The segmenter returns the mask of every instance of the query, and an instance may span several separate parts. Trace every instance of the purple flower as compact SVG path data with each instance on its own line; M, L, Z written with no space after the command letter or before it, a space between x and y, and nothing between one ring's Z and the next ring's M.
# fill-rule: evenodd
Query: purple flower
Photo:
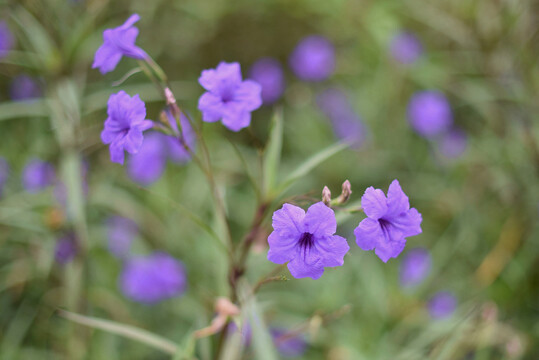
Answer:
M6 57L13 47L14 43L14 38L5 21L0 21L0 58Z
M400 281L402 286L406 287L410 287L418 285L426 278L430 271L432 263L430 254L425 248L415 248L406 253L401 263L400 270Z
M352 147L359 148L364 142L366 135L366 129L361 119L356 113L352 107L345 94L339 89L332 88L326 90L317 96L316 102L319 107L326 116L330 119L335 134L338 138L350 143Z
M129 259L125 264L120 277L120 288L122 292L127 298L140 303L153 304L164 300L182 295L186 289L186 279L185 270L183 264L168 254L163 252L156 252L148 256L140 256Z
M253 64L250 70L250 78L260 84L262 88L262 92L261 94L263 103L267 105L273 103L279 99L283 93L285 88L285 82L283 70L280 62L272 58L261 58Z
M98 68L102 74L113 71L123 56L125 56L137 59L143 59L147 57L147 54L140 48L134 45L138 34L138 28L133 26L141 17L137 14L132 14L124 24L119 27L112 29L108 29L104 31L103 36L104 42L95 53L94 62L91 68Z
M457 300L455 296L451 293L447 291L442 291L437 293L429 300L428 305L428 309L430 314L432 318L437 319L441 319L446 318L452 315L456 309L457 305Z
M108 249L112 254L121 259L127 258L129 254L132 242L138 234L138 225L130 219L119 216L113 216L108 218L106 222L108 243Z
M59 264L63 265L69 263L75 257L78 252L78 247L74 233L70 233L57 240L55 251L55 259Z
M262 104L261 93L262 89L259 84L251 80L242 81L241 69L239 63L231 63L221 62L216 69L203 70L198 82L208 91L199 98L198 108L203 113L203 121L210 122L215 122L221 120L224 125L229 129L233 131L238 131L245 127L249 126L251 119L251 112L259 108Z
M138 94L132 97L123 91L118 92L120 93L110 95L108 102L108 117L104 124L104 129L101 134L102 141L106 144L110 144L110 153L111 161L122 164L124 163L124 149L131 154L136 154L142 145L143 139L143 132L153 126L152 121L145 119L146 115L146 110L144 102L140 99Z
M422 91L413 95L409 103L407 111L409 122L418 134L426 138L430 138L440 134L449 128L453 121L452 113L450 105L447 99L442 93L435 91Z
M278 328L271 328L270 332L273 338L273 341L280 354L286 357L298 357L302 355L306 351L307 345L304 335L300 334L291 334L284 329Z
M0 197L2 196L3 190L9 176L10 170L9 164L8 163L5 158L1 157L0 158Z
M334 267L343 265L343 258L349 249L346 239L335 234L337 225L334 211L321 202L311 205L307 212L296 206L289 204L284 204L282 208L273 214L273 232L267 237L270 248L267 256L268 260L278 264L288 263L288 268L291 274L296 278L310 277L314 279L320 278L324 271L324 267Z
M40 97L42 94L42 90L39 84L36 80L29 76L24 74L16 77L13 80L10 87L10 95L11 99L16 101L32 99Z
M391 54L395 60L403 64L407 65L412 63L419 59L423 52L423 48L420 41L414 34L407 32L401 32L394 36L390 44L390 50Z
M306 81L322 81L332 75L335 69L335 49L329 40L324 37L316 35L311 35L301 40L292 53L289 59L289 64L292 70L299 79Z
M167 159L165 149L167 138L167 136L159 133L154 132L146 136L138 153L130 156L128 159L127 168L127 172L130 178L135 182L143 186L147 186L158 180L162 175L165 169Z
M421 214L414 208L410 208L409 199L402 190L398 181L394 180L389 187L387 197L381 189L367 188L361 200L361 204L364 211L367 216L358 226L354 231L357 245L362 249L366 251L375 249L375 253L382 261L387 262L389 258L396 257L401 253L405 246L406 242L406 237L416 235L422 232L420 225L422 221Z
M463 154L467 147L467 142L468 138L466 133L462 130L458 128L454 128L443 134L443 135L438 141L438 149L440 153L444 156L448 158L456 158Z
M176 137L166 136L166 150L169 158L172 162L179 163L185 163L191 159L191 155L180 142L179 138L180 134L190 150L194 152L196 145L196 134L187 117L182 112L180 116L181 135L176 121L168 109L166 113L168 120L176 135Z
M23 188L24 186L25 190L31 193L35 193L40 191L51 185L54 181L55 177L55 173L52 164L38 159L33 159L28 162L23 171L22 178Z

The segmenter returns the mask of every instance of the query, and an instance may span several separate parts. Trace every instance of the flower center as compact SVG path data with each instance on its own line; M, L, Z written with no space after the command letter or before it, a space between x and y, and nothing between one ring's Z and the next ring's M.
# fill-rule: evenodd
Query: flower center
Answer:
M299 246L302 248L310 249L314 244L313 234L306 232L304 232L301 236L299 240Z

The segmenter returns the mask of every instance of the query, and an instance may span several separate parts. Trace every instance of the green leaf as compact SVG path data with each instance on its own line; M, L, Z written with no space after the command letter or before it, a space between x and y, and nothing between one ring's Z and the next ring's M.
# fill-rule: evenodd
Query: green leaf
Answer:
M47 105L45 100L40 100L36 99L31 101L10 102L0 103L0 121L7 120L22 118L41 117L45 117L49 116L49 109Z
M269 139L264 152L263 167L264 191L265 195L271 194L275 186L279 166L282 147L283 131L283 113L282 108L277 108L274 113L272 120L272 124Z
M334 155L347 148L348 148L349 144L347 143L338 143L328 147L308 158L305 162L300 165L277 187L277 193L279 194L285 191L298 180L306 175L311 171L317 166Z
M178 358L181 359L178 355L179 347L173 342L160 336L136 327L93 317L89 317L74 313L62 310L60 310L59 315L73 322L93 328L101 330L131 339L162 351L169 354L174 355Z

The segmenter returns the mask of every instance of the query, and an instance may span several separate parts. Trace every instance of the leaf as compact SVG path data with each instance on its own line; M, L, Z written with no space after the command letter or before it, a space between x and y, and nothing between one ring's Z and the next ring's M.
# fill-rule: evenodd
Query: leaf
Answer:
M0 104L0 121L7 120L22 118L43 117L49 117L49 108L48 108L45 100L36 99L31 101L6 102Z
M182 358L178 355L179 347L173 342L160 336L136 327L115 322L108 320L85 316L78 314L62 310L60 310L59 315L73 322L121 336L140 342L169 354L174 355L180 359Z
M296 168L278 187L276 192L279 194L285 191L295 182L306 175L311 171L317 166L334 155L343 150L347 148L350 145L347 143L337 143L326 148L310 157L303 163Z
M277 108L274 113L272 120L272 124L269 139L264 152L263 167L264 192L267 196L272 192L275 185L280 162L280 158L282 149L283 129L283 115L282 108Z

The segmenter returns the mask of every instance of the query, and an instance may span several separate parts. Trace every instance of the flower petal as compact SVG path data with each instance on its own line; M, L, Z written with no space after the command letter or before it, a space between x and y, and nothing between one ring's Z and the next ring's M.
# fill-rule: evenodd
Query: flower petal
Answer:
M225 106L225 115L222 120L223 125L225 125L229 130L237 132L244 128L249 126L251 121L251 113L247 111L243 110L238 111L234 112L237 107L233 108L230 103ZM230 111L227 109L234 109Z
M379 189L375 189L371 186L372 187L367 188L361 200L361 204L365 213L369 218L378 219L384 216L388 209L387 204L387 200L383 191Z
M313 279L317 279L321 277L324 271L324 267L322 264L322 259L317 251L313 248L309 249L298 249L295 256L293 260L288 263L288 268L290 272L293 277L298 278L310 277Z
M376 246L375 253L383 262L387 262L391 258L396 258L403 250L406 244L406 239L402 238L397 241L381 242Z
M115 145L114 141L110 146L109 150L110 152L110 157L112 162L118 163L123 165L125 156L123 147L121 146Z
M103 74L113 71L121 59L122 58L122 54L117 47L105 41L98 49L95 54L93 63L92 68L99 68L100 72Z
M379 242L383 241L384 235L379 222L376 220L369 218L365 218L367 219L362 220L358 226L354 231L356 238L356 242L359 247L363 250L367 251L372 250L377 246Z
M409 203L409 199L403 191L397 179L395 179L390 185L388 190L387 197L387 203L388 209L387 216L396 216L402 213L407 211L410 207Z
M142 145L143 140L143 136L142 132L132 128L133 129L130 129L125 137L124 149L130 153L131 154L136 154L139 150Z
M268 242L270 248L267 255L268 260L278 264L283 264L291 260L294 256L296 252L295 247L297 244L299 235L291 236L290 235L284 236L280 235L277 231L273 231L268 238Z
M285 203L281 209L274 212L272 219L272 225L274 230L278 232L282 236L287 236L292 237L301 235L304 231L303 224L303 220L305 216L305 211L299 207L286 203Z
M333 235L336 231L337 225L335 215L333 210L327 206L322 202L318 202L309 207L309 208L304 219L304 231L312 234L316 237L320 237Z
M412 236L420 234L422 231L420 225L422 221L422 216L415 208L411 208L411 209L397 216L391 218L391 224L395 227L402 233L404 237Z
M348 244L346 239L342 237L337 235L328 236L321 238L317 238L314 245L319 253L321 254L323 266L328 267L342 266L344 262L344 255L348 252L350 248Z
M222 101L220 97L210 92L206 92L199 98L198 109L202 112L203 116L203 121L208 122L214 122L219 120L223 117L224 107Z
M244 107L246 111L252 111L259 108L262 104L262 100L261 96L262 88L257 82L250 80L246 80L241 83L237 88L234 93L234 101L241 102Z

